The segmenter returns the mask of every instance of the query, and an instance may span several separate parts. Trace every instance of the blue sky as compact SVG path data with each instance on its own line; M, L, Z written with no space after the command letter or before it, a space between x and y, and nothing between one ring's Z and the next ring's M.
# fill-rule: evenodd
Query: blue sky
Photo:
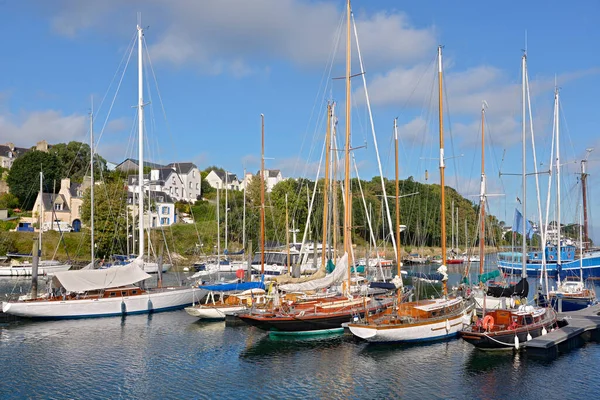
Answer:
M134 52L110 115L106 114L116 88L109 88L113 76L120 78L119 66L136 31L137 11L141 12L145 38L165 109L166 122L162 115L159 96L152 82L146 120L150 141L147 154L155 162L193 161L202 169L214 163L241 175L244 166L254 173L260 166L260 114L265 113L267 167L282 169L284 176L315 176L324 134L324 99L331 97L338 102L341 129L343 125L344 82L329 79L344 75L344 38L335 54L334 49L344 11L344 1L257 0L253 1L54 1L0 2L0 30L4 60L0 65L0 141L27 147L44 138L50 143L87 140L87 119L92 95L97 109L103 97L107 98L98 112L95 128L98 137L106 122L98 147L100 155L117 163L128 157L137 157L134 148L135 105L137 100L136 56ZM446 96L446 156L462 156L447 160L447 183L466 195L477 194L480 167L479 116L482 99L489 103L486 154L489 192L506 194L491 200L492 212L509 222L521 191L519 178L498 176L498 172L520 172L520 63L527 36L528 64L538 159L548 165L551 142L554 77L561 89L561 149L564 165L563 199L565 218L572 221L577 202L576 161L585 156L585 148L597 148L590 156L590 191L593 199L600 179L594 172L600 167L599 104L596 93L600 87L600 58L596 50L600 35L595 24L600 11L600 3L594 1L464 2L425 1L413 2L355 0L353 5L385 175L393 177L391 140L393 117L398 117L402 148L401 175L423 181L437 182L437 144L437 98L434 63L437 45L443 43ZM361 77L353 78L353 146L368 145L354 152L362 178L369 179L378 172L363 96ZM533 179L529 178L528 218L535 219ZM590 210L595 237L600 238L600 213L592 205ZM545 175L540 182L545 197L547 182ZM352 72L359 71L355 55ZM330 58L334 59L330 74L327 69Z

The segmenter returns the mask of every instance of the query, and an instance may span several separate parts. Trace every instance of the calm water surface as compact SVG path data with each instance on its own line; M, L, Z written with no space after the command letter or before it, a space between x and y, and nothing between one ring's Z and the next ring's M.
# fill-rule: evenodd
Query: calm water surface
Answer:
M142 399L211 398L362 398L373 399L396 398L419 399L437 398L460 399L554 399L570 394L570 398L596 398L600 387L600 378L595 371L600 367L600 343L589 342L552 360L529 358L526 353L485 353L460 340L416 346L368 345L349 336L331 336L308 339L275 339L252 327L225 327L224 322L201 323L181 310L158 314L96 319L13 323L0 326L0 397L4 399L38 398L67 399L138 398ZM0 283L0 293L18 290L19 285L28 286L27 280L3 279Z

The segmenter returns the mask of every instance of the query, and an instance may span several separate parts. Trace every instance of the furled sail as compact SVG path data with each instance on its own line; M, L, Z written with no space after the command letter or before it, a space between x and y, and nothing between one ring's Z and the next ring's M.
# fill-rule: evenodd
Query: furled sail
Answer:
M334 271L330 274L322 278L312 280L305 282L280 285L279 288L283 291L289 292L300 291L305 291L322 289L341 282L346 276L348 266L348 256L346 252L338 262Z

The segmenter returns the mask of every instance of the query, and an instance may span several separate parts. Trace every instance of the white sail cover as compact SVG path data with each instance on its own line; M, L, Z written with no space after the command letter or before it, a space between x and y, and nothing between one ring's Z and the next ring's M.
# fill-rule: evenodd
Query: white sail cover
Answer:
M338 262L331 274L325 276L325 277L301 283L293 284L285 284L278 287L283 291L290 292L316 290L325 288L341 282L347 274L348 256L346 252Z
M56 272L53 278L54 285L58 287L63 286L67 291L76 292L82 292L129 285L152 277L143 271L143 261L138 257L131 263L121 266L114 266L106 269L96 270L83 270Z

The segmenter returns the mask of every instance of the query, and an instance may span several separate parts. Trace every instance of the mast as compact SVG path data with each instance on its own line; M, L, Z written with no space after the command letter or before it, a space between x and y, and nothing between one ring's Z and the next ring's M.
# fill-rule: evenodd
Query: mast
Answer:
M286 240L287 258L288 274L291 274L290 250L289 233L289 226L288 205L288 195L286 192L285 199L285 206L286 216L285 220L286 228Z
M143 92L143 54L142 52L143 46L142 42L143 38L143 29L139 23L137 26L138 34L138 128L139 136L138 141L139 151L138 180L139 186L138 209L138 222L139 226L138 233L138 248L140 257L144 257L144 242L143 203L143 167L144 163L143 158L143 131L144 127Z
M229 175L228 171L225 171L225 239L225 250L229 249L228 248L228 175Z
M451 250L454 254L455 248L456 250L455 241L455 230L454 232L455 225L455 221L454 217L455 213L454 200L452 200L451 203Z
M559 266L562 260L561 241L561 195L560 172L560 139L559 128L560 124L559 113L559 91L557 86L555 89L555 107L556 129L556 171L557 193L557 262Z
M40 170L40 191L39 189L40 195L40 203L39 222L39 226L38 239L39 247L38 252L41 253L42 247L42 234L44 219L44 213L43 190L43 172L44 171Z
M332 107L328 101L327 108L327 116L326 139L325 137L326 145L326 151L325 172L323 193L324 191L323 200L323 219L321 261L321 267L325 266L326 260L327 233L328 211L328 205L329 201L328 197L329 183L329 168L331 147L330 138L331 134L332 112Z
M481 114L481 172L480 195L480 215L479 238L479 253L480 259L479 274L482 275L484 270L485 254L485 209L486 181L484 165L485 165L485 148L484 143L485 137L484 133L485 121L485 101L482 105Z
M338 201L338 185L337 176L338 172L337 141L336 137L337 129L334 128L332 136L332 141L335 147L336 153L336 157L334 157L332 164L333 164L333 168L332 195L333 199L332 204L333 227L332 248L333 248L332 257L334 261L337 260L337 248L338 244L339 224Z
M90 113L90 166L91 176L90 199L90 208L91 216L90 220L91 238L91 253L92 269L95 258L94 227L94 145L93 122L93 101L92 104L92 109Z
M217 184L216 206L216 213L217 235L217 270L220 271L220 195L219 197L220 191L220 186L221 185Z
M396 117L394 120L394 130L395 152L395 184L396 196L395 203L396 221L395 225L396 245L397 276L401 278L401 269L402 265L401 260L400 233L400 200L399 183L398 146L397 119ZM401 289L398 293L400 299L402 295Z
M265 249L265 206L264 169L264 114L261 114L261 138L262 142L261 147L261 175L260 179L261 187L261 197L260 220L261 246L261 274L264 275Z
M246 226L246 199L247 183L248 183L246 179L246 170L244 167L244 179L246 182L245 186L244 184L243 203L243 244L242 248L245 249L246 247L246 230L245 232Z
M527 247L526 236L527 229L526 198L526 60L527 56L525 52L522 57L522 194L523 198L522 203L522 216L523 220L522 233L522 254L521 258L522 270L522 278L527 279L526 258Z
M346 122L345 149L344 191L345 201L344 218L343 231L344 250L348 255L348 291L350 290L351 274L351 244L350 237L351 231L349 211L351 198L350 197L350 135L351 113L351 90L350 86L351 72L351 21L351 11L350 0L347 0L347 37L346 60Z
M586 251L589 247L588 230L587 205L587 179L588 173L587 175L586 170L587 158L586 160L582 160L581 165L581 180L582 188L583 210L583 240L585 244Z
M440 147L439 160L441 194L441 240L442 262L442 266L446 266L447 259L446 250L446 223L445 200L445 181L444 172L445 168L444 159L444 147L443 124L443 104L442 89L443 85L442 76L442 47L441 44L438 48L438 78L439 100L439 143ZM447 280L443 280L443 295L447 297Z

